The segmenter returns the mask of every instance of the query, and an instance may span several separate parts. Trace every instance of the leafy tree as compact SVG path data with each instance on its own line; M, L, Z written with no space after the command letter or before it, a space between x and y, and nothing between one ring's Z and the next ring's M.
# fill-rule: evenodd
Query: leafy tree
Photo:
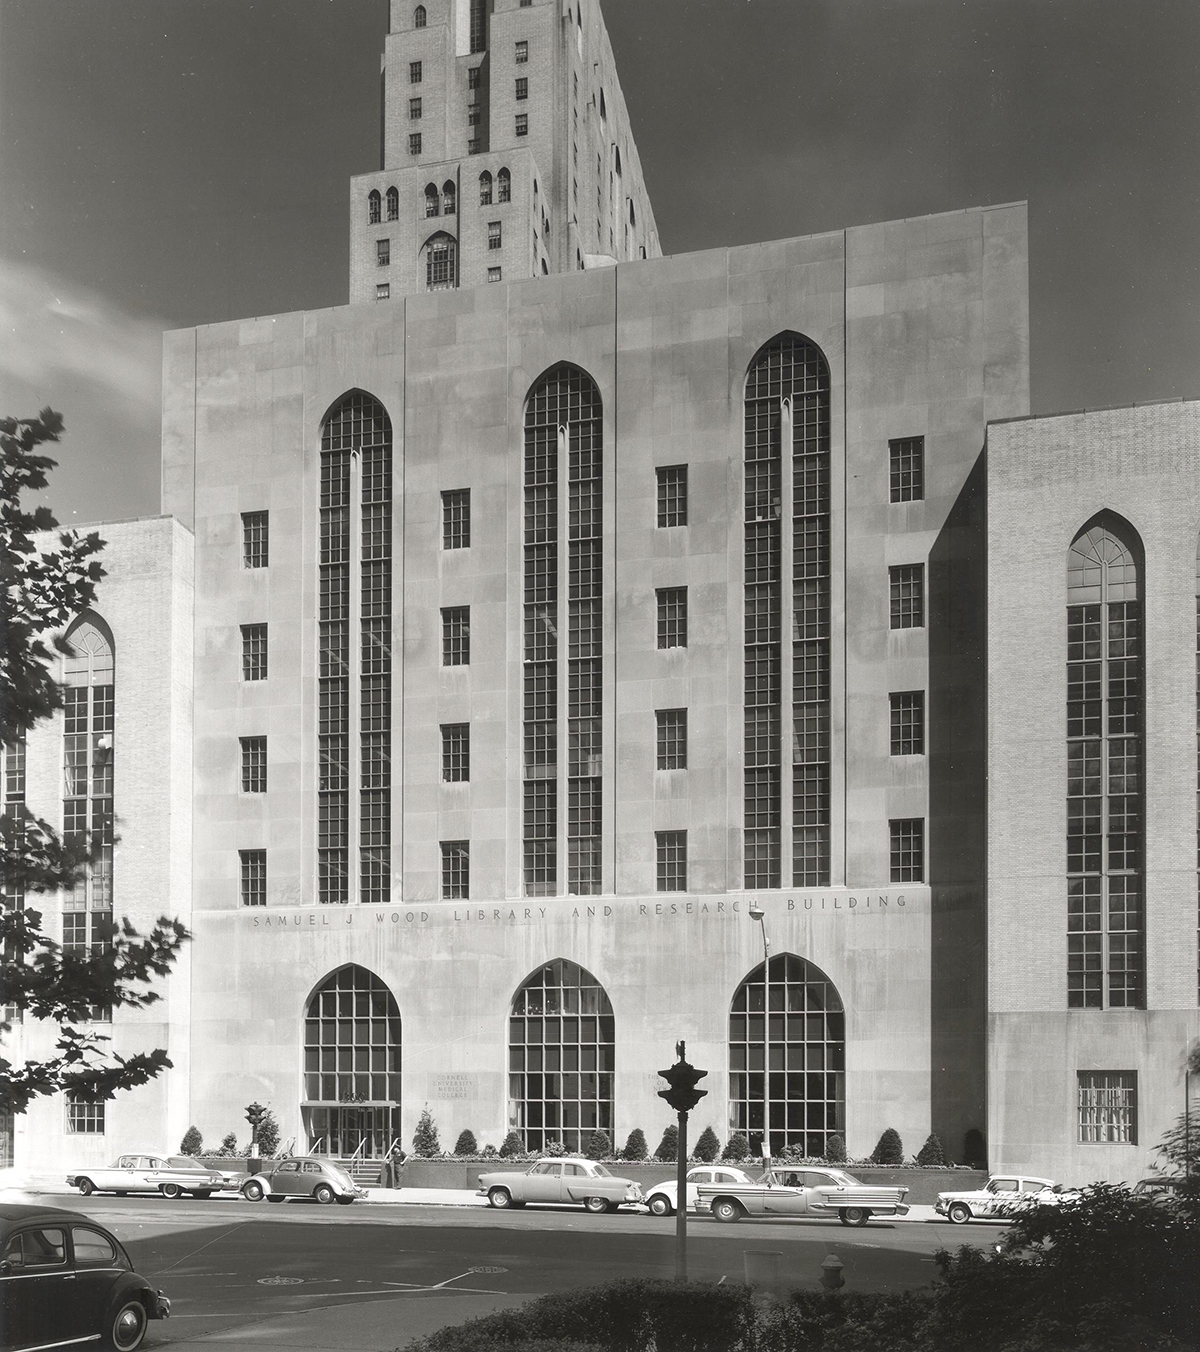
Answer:
M605 1159L612 1155L612 1145L607 1133L598 1129L592 1132L587 1145L587 1158L595 1160Z
M545 1154L551 1157L561 1157L566 1155L567 1151L565 1146L561 1139L554 1139L546 1142L545 1149Z
M844 1136L839 1133L834 1133L827 1138L824 1155L824 1159L831 1164L846 1163L847 1155Z
M42 932L42 913L20 904L0 913L0 1003L22 1015L58 1026L52 1055L16 1065L0 1055L0 1112L22 1113L33 1099L65 1090L89 1099L104 1100L152 1079L172 1064L162 1048L123 1057L108 1050L109 1037L77 1025L93 1022L95 1008L145 1008L161 998L149 985L155 977L166 976L189 932L178 922L161 916L148 936L142 936L124 919L103 943L83 952L67 951ZM104 546L99 536L63 532L51 543L44 537L59 526L47 506L25 511L20 496L44 488L55 461L34 451L45 442L57 442L63 427L62 416L47 407L34 419L0 418L0 727L0 744L18 745L33 726L64 703L53 669L57 658L72 651L62 634L72 619L92 605L104 571L96 556ZM62 839L48 823L25 813L0 818L0 877L6 894L22 898L72 887L97 853L85 838ZM3 1021L0 1034L10 1031L11 1022Z
M679 1145L678 1128L677 1123L669 1123L665 1129L659 1145L655 1151L655 1159L664 1162L674 1162L677 1158Z
M630 1132L625 1145L621 1153L621 1158L627 1161L633 1161L646 1160L648 1153L648 1146L643 1131L639 1128L635 1128Z
M945 1166L946 1162L945 1153L939 1138L934 1133L930 1133L917 1155L916 1160L918 1165L929 1167Z
M889 1126L882 1134L870 1158L871 1163L882 1165L901 1165L904 1161L902 1141L897 1131Z
M273 1156L279 1148L280 1138L280 1126L272 1110L268 1107L260 1120L256 1135L257 1155L264 1157Z
M214 1154L220 1157L232 1157L236 1156L240 1153L235 1132L229 1132L222 1140L221 1144Z
M479 1153L477 1141L472 1131L465 1128L460 1134L454 1148L454 1155L459 1156L467 1156Z
M421 1157L427 1157L439 1155L441 1151L437 1128L427 1106L422 1109L412 1142L414 1154Z
M697 1139L692 1153L697 1160L708 1163L716 1159L720 1149L720 1142L711 1126L706 1126Z
M179 1150L182 1155L189 1156L198 1156L202 1151L203 1146L201 1133L196 1126L192 1125L187 1130L181 1142Z
M721 1154L722 1159L730 1161L740 1161L749 1157L751 1153L749 1141L745 1133L735 1132L728 1140Z
M511 1158L524 1153L524 1145L519 1133L515 1130L510 1130L507 1134L499 1149L499 1155L504 1158Z

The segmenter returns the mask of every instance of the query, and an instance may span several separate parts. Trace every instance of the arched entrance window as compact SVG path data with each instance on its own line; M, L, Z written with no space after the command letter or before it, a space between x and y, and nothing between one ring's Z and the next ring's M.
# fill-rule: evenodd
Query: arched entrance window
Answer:
M571 1153L585 1150L591 1133L598 1128L611 1136L613 1119L614 1018L611 1003L599 982L586 970L566 959L554 959L529 977L516 992L511 1009L509 1036L509 1126L521 1135L526 1150L542 1151L558 1141Z
M771 1153L778 1156L787 1146L799 1146L807 1156L823 1157L830 1134L844 1132L845 1031L843 1005L835 986L816 966L792 954L777 954L770 959L769 974L762 963L737 988L730 1013L730 1127L748 1134L755 1151L769 1130Z
M356 1154L375 1158L386 1153L398 1133L401 1096L401 1022L398 1006L386 983L369 971L353 964L332 973L310 998L306 1014L303 1114L310 1151L346 1158Z

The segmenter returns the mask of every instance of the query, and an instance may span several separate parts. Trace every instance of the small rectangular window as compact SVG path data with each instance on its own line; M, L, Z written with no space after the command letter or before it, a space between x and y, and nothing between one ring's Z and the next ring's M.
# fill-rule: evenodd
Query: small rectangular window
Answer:
M422 99L419 97L409 99L409 118L412 120L418 120L422 118Z
M529 48L528 40L520 40L515 42L515 64L524 64L528 62Z
M467 114L468 126L478 126L481 118L481 110L479 105L470 105L467 110Z
M656 891L661 892L682 892L687 890L687 831L663 831L656 833Z
M248 568L259 568L267 566L269 557L269 516L267 511L242 512L243 540L243 567Z
M266 905L266 849L239 850L240 870L240 899L243 906L254 907Z
M409 153L413 156L420 156L422 153L422 137L421 133L411 133L408 138Z
M442 608L442 666L470 665L470 607L463 606Z
M1078 1112L1079 1142L1087 1144L1137 1144L1137 1075L1135 1071L1079 1071L1078 1076Z
M471 542L471 508L470 489L442 491L443 531L442 543L445 550L465 548L469 547Z
M894 692L890 696L891 737L891 756L923 755L925 751L925 697L923 691Z
M105 1101L94 1099L80 1093L68 1092L66 1097L67 1117L67 1130L69 1134L105 1134Z
M255 681L267 679L268 665L268 651L267 624L258 624L244 625L240 627L242 642L242 676L244 681Z
M657 525L661 528L687 525L688 497L688 465L677 465L656 468L657 488Z
M469 895L470 880L469 853L469 841L446 841L441 843L441 899L467 899Z
M487 279L489 283L502 281L502 267L494 266L487 269Z
M468 154L471 155L479 154L481 151L481 142L479 138L470 138L468 141Z
M517 101L528 100L528 77L518 77L515 82L515 97Z
M441 724L442 752L442 779L446 782L468 782L470 778L470 725L466 723Z
M528 135L528 115L524 113L516 114L515 123L515 133L519 138Z
M388 266L390 263L390 239L381 239L376 241L377 249L377 266Z
M682 769L687 768L688 719L687 709L656 710L657 738L657 768L661 770Z
M376 300L382 300L390 299L390 283L380 283L376 285Z
M262 736L240 738L241 760L241 791L245 793L265 793L267 789L267 738Z
M894 883L905 882L922 882L924 877L924 819L900 819L889 821L890 841L890 881Z
M418 84L422 82L422 62L418 60L409 63L410 84Z
M489 250L499 250L502 246L502 223L499 221L493 221L488 223L488 246Z
M469 90L478 90L481 86L481 68L477 66L468 68L468 82L467 86Z
M890 609L890 626L892 630L924 627L923 567L922 563L889 567Z
M896 502L924 500L924 437L913 437L889 441L890 502Z
M658 649L686 648L688 641L688 619L687 588L656 589L657 609L657 645Z

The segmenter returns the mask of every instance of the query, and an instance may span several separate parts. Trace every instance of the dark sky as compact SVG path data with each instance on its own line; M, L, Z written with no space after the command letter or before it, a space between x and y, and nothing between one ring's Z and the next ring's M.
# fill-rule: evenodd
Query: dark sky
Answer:
M1200 215L1200 4L1195 0L674 0L602 0L665 253L676 253L1022 198L1030 200L1033 404L1037 413L1200 394L1200 311L1195 302ZM0 412L25 414L48 402L64 411L68 428L50 498L64 521L150 514L158 510L158 335L165 328L346 302L348 177L377 165L379 58L387 23L387 0L0 0Z

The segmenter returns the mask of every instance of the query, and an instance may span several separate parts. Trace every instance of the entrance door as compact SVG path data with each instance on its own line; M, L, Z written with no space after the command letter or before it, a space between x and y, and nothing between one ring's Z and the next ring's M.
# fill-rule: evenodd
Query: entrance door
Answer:
M339 1158L350 1158L358 1154L358 1158L381 1158L386 1154L396 1133L396 1110L388 1106L356 1106L305 1109L310 1151Z

